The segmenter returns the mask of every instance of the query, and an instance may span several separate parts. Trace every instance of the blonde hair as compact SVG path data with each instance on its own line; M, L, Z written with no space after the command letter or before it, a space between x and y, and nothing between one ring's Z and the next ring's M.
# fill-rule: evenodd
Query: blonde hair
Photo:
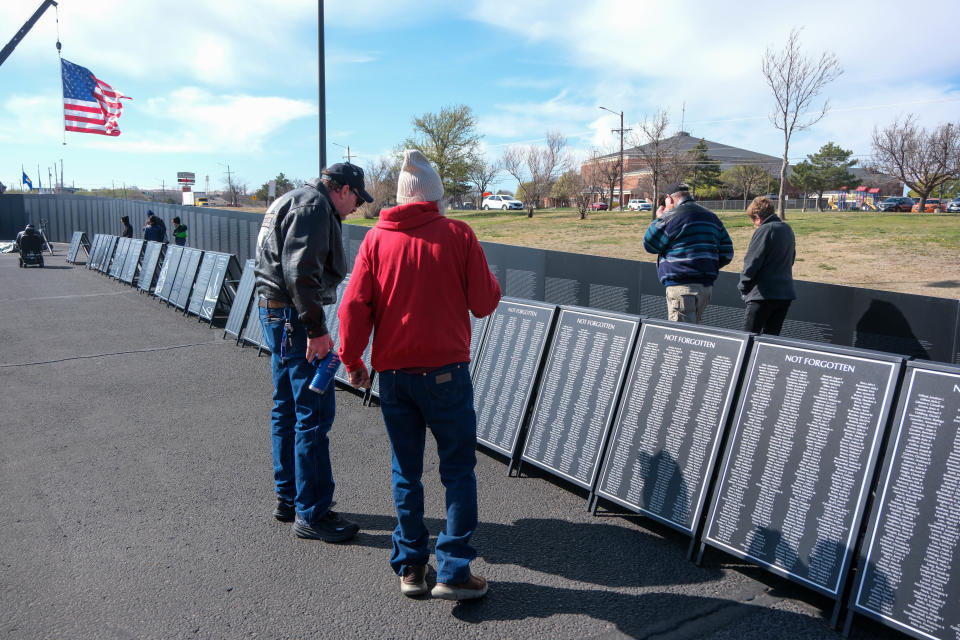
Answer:
M754 199L747 208L746 212L751 220L764 220L775 213L775 206L771 200L763 196L759 196Z

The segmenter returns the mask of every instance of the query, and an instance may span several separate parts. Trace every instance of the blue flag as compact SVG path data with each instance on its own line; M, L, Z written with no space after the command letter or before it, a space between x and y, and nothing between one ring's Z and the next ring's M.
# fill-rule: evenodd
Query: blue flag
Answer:
M32 192L32 189L33 191L32 182L25 172L23 172L22 181L22 183L26 185Z

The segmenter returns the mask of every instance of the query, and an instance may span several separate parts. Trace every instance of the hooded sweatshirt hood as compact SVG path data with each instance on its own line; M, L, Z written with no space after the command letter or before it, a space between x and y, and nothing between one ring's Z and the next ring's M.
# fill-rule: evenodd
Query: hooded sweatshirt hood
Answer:
M436 202L414 202L387 209L381 210L377 227L387 230L400 231L412 229L426 224L442 217Z

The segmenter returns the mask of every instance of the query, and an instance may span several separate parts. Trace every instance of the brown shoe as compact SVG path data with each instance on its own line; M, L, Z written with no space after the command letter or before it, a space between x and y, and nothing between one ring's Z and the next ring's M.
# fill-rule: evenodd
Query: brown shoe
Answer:
M412 597L420 596L428 593L429 589L427 582L427 577L431 570L431 566L426 565L411 565L405 567L400 578L400 587L401 593L407 596Z
M488 588L487 582L482 576L476 575L472 575L469 579L463 583L457 584L438 583L432 590L432 597L450 600L466 600L480 598L487 594Z

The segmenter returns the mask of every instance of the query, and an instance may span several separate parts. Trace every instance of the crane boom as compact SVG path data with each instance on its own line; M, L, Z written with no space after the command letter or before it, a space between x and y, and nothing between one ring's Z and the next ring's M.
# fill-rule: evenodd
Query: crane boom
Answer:
M57 6L58 3L54 0L44 0L40 6L21 28L13 37L9 43L0 51L0 66L5 61L45 11L51 6Z

